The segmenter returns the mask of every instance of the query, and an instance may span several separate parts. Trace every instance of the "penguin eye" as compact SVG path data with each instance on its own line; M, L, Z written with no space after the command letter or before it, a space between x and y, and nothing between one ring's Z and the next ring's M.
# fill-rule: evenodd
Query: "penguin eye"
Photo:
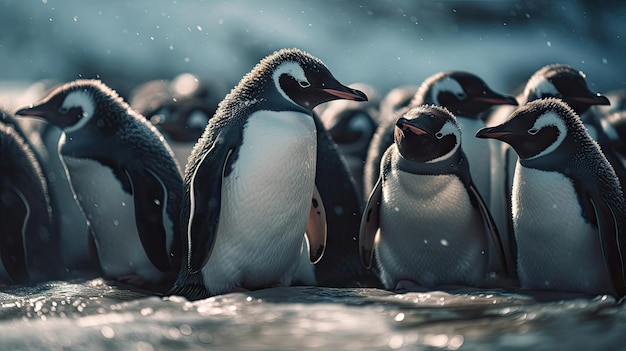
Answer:
M307 88L311 86L311 84L307 81L298 81L299 85L303 88Z
M444 135L440 132L437 132L435 135L437 139L441 139L443 136Z
M68 112L68 108L63 106L59 108L58 111L58 112L62 114L66 114Z
M534 135L538 133L539 130L536 128L532 128L527 131L527 133L531 134L529 135Z

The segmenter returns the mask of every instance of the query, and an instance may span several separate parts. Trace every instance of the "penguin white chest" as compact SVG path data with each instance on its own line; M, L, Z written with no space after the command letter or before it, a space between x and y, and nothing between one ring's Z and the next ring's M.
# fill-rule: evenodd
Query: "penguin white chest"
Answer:
M378 245L376 249L383 282L387 288L393 288L399 280L411 280L425 287L449 284L463 284L478 285L484 277L487 262L486 249L486 237L479 214L471 204L466 189L457 176L451 175L416 175L392 169L383 187Z
M149 260L140 241L135 220L135 210L133 197L123 190L120 181L116 178L111 169L93 160L63 156L63 162L67 170L72 188L75 194L76 199L87 219L95 237L95 242L101 266L105 274L112 277L124 277L134 275L138 275L147 280L152 281L158 280L164 275L155 268Z
M293 272L297 267L314 187L316 162L316 130L312 117L306 114L290 112L259 111L250 116L244 128L242 142L231 173L224 178L222 186L222 198L218 232L213 252L203 271L205 284L212 293L227 291L236 286L252 289L277 284L290 284Z
M582 210L572 182L560 173L543 171L521 166L518 161L514 178L512 201L513 223L518 250L518 271L520 282L523 288L573 291L593 294L611 291L611 285L604 261L597 232L582 216Z

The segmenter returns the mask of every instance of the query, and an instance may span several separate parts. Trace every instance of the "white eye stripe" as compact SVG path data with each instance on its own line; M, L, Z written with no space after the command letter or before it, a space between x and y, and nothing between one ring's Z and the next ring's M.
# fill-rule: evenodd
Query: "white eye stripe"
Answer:
M453 149L444 155L432 160L427 162L430 163L437 162L448 158L454 154L458 149L461 142L461 133L459 127L455 123L451 121L447 121L437 133L434 134L437 139L441 139L448 135L454 135L456 139L455 145Z
M68 111L72 108L81 108L83 112L81 118L75 124L65 128L65 133L70 133L80 129L85 125L86 125L93 115L95 111L95 104L93 100L93 96L88 92L84 90L77 90L68 94L64 100L62 105L59 110L64 109Z
M280 85L279 79L282 74L286 74L294 78L298 82L301 87L306 87L310 86L310 82L307 79L303 69L298 63L294 62L282 62L276 69L273 74L273 80L276 88L284 98L295 103L283 90Z
M442 92L447 92L451 93L460 98L466 97L466 94L463 88L457 80L452 78L447 78L442 80L435 83L432 90L433 97L433 101L437 101L436 99L438 95Z
M557 128L559 132L557 139L553 144L549 145L546 149L534 156L528 159L533 159L550 153L554 151L562 142L565 138L567 133L567 129L563 121L556 112L548 111L540 116L535 122L532 128L528 130L529 135L531 130L536 130L535 134L543 128L549 126L553 126Z

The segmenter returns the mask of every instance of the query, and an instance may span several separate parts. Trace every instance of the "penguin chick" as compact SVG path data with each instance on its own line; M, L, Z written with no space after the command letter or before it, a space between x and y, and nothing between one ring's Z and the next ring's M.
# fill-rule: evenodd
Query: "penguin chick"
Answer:
M101 268L106 276L133 283L159 282L179 264L177 246L180 242L178 231L182 181L178 165L163 137L146 119L135 112L112 90L98 80L77 80L58 87L38 104L18 111L19 115L40 117L60 127L64 132L59 141L59 151L77 202L86 217L93 236Z
M522 288L576 292L590 294L614 294L621 297L626 293L626 280L624 263L626 223L626 206L617 176L597 144L591 137L577 114L565 103L559 99L548 98L532 101L517 109L506 123L478 131L477 137L498 139L510 145L519 157L513 178L512 199L512 216L514 233L517 244L517 270Z
M468 162L462 150L461 132L455 118L447 109L432 105L423 105L406 111L397 121L394 133L394 142L383 155L379 179L370 196L362 218L359 243L364 264L369 267L375 252L382 281L386 289L396 290L417 285L426 288L447 285L481 286L487 276L488 254L496 254L505 265L499 235L487 208L471 178ZM489 236L494 242L498 252L488 252Z
M316 262L323 256L326 240L326 223L323 203L315 184L316 154L316 129L311 110L320 103L341 98L359 101L368 100L363 93L340 84L320 60L298 49L283 49L261 60L224 99L193 150L185 171L181 223L186 241L187 259L170 294L181 294L191 298L198 296L222 294L238 289L259 289L278 285L289 286L299 263L304 234L306 233L310 262Z

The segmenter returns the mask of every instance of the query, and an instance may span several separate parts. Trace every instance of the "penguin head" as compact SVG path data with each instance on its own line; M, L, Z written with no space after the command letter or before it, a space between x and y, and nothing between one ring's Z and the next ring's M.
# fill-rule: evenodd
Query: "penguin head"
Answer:
M276 91L290 104L294 104L308 111L312 111L315 106L328 101L339 99L344 99L358 101L368 101L367 97L363 92L346 86L337 81L322 61L309 54L298 49L283 49L263 59L240 83L242 89L234 88L243 92L243 96L252 99L262 98L265 92L258 89L258 83L264 84L264 88Z
M78 131L90 123L97 123L98 127L103 129L111 124L105 120L101 116L94 118L99 107L103 102L105 96L109 96L111 102L121 104L128 107L115 92L97 80L77 80L58 87L40 102L32 106L20 109L15 113L18 115L40 117L57 126L64 130L66 134Z
M411 106L417 106L423 104L432 104L446 107L451 112L456 116L462 116L472 118L477 118L486 117L485 111L496 105L518 105L517 101L514 97L497 93L490 88L482 79L471 73L460 71L449 71L438 73L426 79L422 84L416 93L411 103Z
M546 65L533 74L526 85L520 103L524 103L543 98L552 97L559 98L570 106L578 115L583 115L592 105L609 105L610 102L608 98L598 93L593 93L589 88L586 81L586 75L581 71L575 69L568 65L560 64Z
M423 163L440 161L452 156L459 149L461 140L461 133L459 127L453 114L445 108L433 105L423 105L411 109L398 118L394 132L394 140L402 157L410 161Z
M556 98L546 98L532 101L520 107L512 113L508 121L497 126L484 128L477 132L476 137L498 139L512 146L521 159L526 160L534 159L551 153L561 146L566 139L577 141L584 138L591 140L579 116L565 103L561 100ZM574 153L578 143L570 143L572 147Z
M142 84L133 90L130 100L131 107L145 117L163 133L169 136L171 140L185 142L196 141L201 135L210 119L215 113L219 102L217 98L217 86L188 73L183 73L170 80L153 80Z
M331 117L327 112L320 117L331 137L337 144L351 144L363 140L369 140L376 130L377 125L373 118L367 110L353 108L335 112Z

